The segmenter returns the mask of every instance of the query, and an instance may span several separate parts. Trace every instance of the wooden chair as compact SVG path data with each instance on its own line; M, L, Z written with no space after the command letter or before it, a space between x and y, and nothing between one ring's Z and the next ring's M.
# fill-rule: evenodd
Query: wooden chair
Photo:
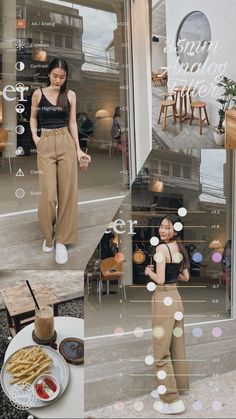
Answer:
M158 122L159 125L160 123L162 118L162 114L164 114L163 120L163 124L162 128L164 132L165 131L167 126L167 118L172 117L173 117L175 125L176 123L176 101L174 100L162 100L161 103L161 107ZM173 114L172 115L168 115L168 108L171 107L172 107L173 110Z
M156 87L158 83L161 85L166 85L167 83L167 73L163 70L159 70L155 72L153 70L152 75L152 79L154 87Z
M208 121L207 122L209 126L210 124L206 108L206 103L204 102L192 102L191 105L192 112L190 121L190 125L192 125L192 121L197 118L194 118L194 111L195 109L199 109L199 118L198 116L199 123L200 135L202 135L202 126L204 121ZM205 114L205 118L203 120L202 117L202 110L203 110Z
M99 301L100 304L101 302L101 297L103 288L102 285L102 281L106 281L107 285L107 295L109 295L109 281L117 280L118 282L118 292L119 294L119 289L122 288L124 294L124 298L126 301L126 291L122 276L124 272L123 273L122 266L123 264L115 261L114 257L111 257L101 260L100 265L101 278L98 291Z
M8 131L4 128L0 128L0 151L2 154L2 169L4 166L4 161L3 152L7 144L8 140ZM11 175L12 173L11 160L9 156L8 158L9 164L9 169Z

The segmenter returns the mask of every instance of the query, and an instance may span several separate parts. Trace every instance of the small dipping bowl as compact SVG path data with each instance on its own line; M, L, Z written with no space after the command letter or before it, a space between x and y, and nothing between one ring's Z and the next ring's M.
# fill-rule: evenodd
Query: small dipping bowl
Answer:
M37 398L42 401L47 402L54 400L58 395L60 391L60 385L56 377L50 374L42 374L36 378L33 384L33 385ZM45 394L49 395L47 396L49 397L45 397Z

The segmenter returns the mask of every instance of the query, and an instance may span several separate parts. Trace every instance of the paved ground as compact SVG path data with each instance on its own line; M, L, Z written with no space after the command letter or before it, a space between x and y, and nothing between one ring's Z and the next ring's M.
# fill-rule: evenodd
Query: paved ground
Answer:
M182 396L182 398L186 406L186 412L180 415L175 415L171 417L178 418L236 418L236 370L233 371L214 377L207 378L192 384L191 392L189 394ZM149 395L147 396L141 397L124 402L118 401L114 404L98 410L86 412L85 418L150 418L165 417L156 412L154 406L155 401Z

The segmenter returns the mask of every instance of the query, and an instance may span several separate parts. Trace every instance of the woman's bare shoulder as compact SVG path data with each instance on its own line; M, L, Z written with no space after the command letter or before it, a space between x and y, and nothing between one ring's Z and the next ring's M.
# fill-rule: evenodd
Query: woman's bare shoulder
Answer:
M72 90L69 89L67 93L69 99L70 97L71 99L76 97L76 93Z
M164 244L159 244L156 248L156 252L163 252L161 253L166 252L167 248L168 247Z
M32 96L36 98L41 98L42 92L40 88L39 88L34 91Z

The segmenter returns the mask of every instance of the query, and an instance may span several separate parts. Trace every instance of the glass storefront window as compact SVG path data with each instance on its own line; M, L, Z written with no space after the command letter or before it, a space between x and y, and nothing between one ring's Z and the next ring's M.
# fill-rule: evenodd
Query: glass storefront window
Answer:
M151 329L151 292L147 290L148 279L144 274L145 267L153 262L156 247L150 244L151 237L158 237L158 227L163 216L172 213L177 213L180 208L186 208L187 214L181 218L184 226L182 241L188 253L190 262L190 279L188 283L179 283L179 288L184 304L186 324L226 319L231 318L231 258L233 154L224 150L205 150L188 150L181 152L153 150L132 186L132 190L123 203L108 228L109 234L105 234L87 268L88 273L92 270L96 261L98 267L100 260L115 256L118 251L123 253L125 258L122 269L124 271L123 280L126 284L126 301L116 282L110 283L110 295L102 295L100 305L97 299L95 281L87 282L89 290L86 312L86 328L89 336L113 334L118 326L126 332L132 333L135 328ZM163 164L174 169L168 174L159 173L158 167ZM117 233L117 220L124 220L118 222L122 234ZM180 173L178 167L182 169L181 178L175 175ZM95 306L98 310L94 317ZM132 220L133 228L129 228Z
M46 86L48 62L55 56L60 56L68 62L69 69L68 88L75 91L77 98L77 121L81 147L93 156L89 172L79 178L80 200L95 199L123 194L129 186L129 155L130 121L134 116L130 115L131 87L131 66L129 61L131 46L128 40L129 22L129 3L124 0L113 0L104 3L99 1L76 1L66 2L55 0L16 0L12 16L4 13L6 0L4 0L0 9L0 21L4 21L4 26L0 27L1 46L0 73L0 92L8 85L12 86L12 92L1 96L2 112L2 127L8 130L8 143L1 153L4 158L4 168L0 167L0 183L5 187L0 189L0 213L37 208L38 180L37 176L36 149L30 131L29 123L32 93L38 88ZM121 134L119 138L114 136L112 131L113 119L116 109L119 115L119 122L121 126ZM26 88L23 99L15 87L19 83ZM18 188L24 189L25 195L21 200L14 195ZM18 114L15 108L18 102L24 111ZM18 177L19 169L24 173L24 177Z

